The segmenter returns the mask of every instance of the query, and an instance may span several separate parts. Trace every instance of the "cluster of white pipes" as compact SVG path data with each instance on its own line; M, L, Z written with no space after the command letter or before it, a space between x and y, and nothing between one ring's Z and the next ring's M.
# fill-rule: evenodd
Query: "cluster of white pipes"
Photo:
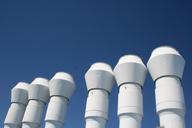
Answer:
M85 79L87 87L88 93L85 115L85 122L86 120L85 128L105 128L108 118L109 100L109 96L116 80L119 89L118 100L118 110L117 114L119 118L119 128L141 128L141 124L143 116L143 97L142 90L145 80L147 72L148 70L151 75L155 85L156 110L159 117L161 128L185 128L185 104L181 82L185 64L185 61L178 51L171 47L166 46L162 46L153 50L146 67L141 58L135 55L126 55L120 58L113 71L110 65L102 62L94 63L85 74ZM75 90L75 84L71 75L64 72L59 72L49 81L44 78L37 78L29 85L28 83L20 82L12 89L11 96L11 105L4 122L4 128L40 128L43 112L48 102L48 106L45 119L45 128L63 128L67 111L68 103Z
M11 95L11 104L4 122L4 128L40 128L42 120L43 112L47 103L49 102L46 114L45 121L45 127L48 128L63 128L64 126L65 119L68 105L68 103L71 97L75 90L75 84L73 78L70 74L63 72L57 72L50 81L44 78L38 78L34 79L30 85L26 83L22 82L18 83L12 90Z

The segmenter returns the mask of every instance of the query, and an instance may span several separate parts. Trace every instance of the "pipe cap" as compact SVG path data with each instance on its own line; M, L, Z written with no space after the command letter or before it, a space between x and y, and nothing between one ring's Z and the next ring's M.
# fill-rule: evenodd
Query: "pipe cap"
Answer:
M32 82L29 88L29 100L39 100L43 102L47 103L49 98L49 85L48 80L44 78L38 77L39 78L35 78Z
M91 66L88 71L87 71L85 75L85 79L88 91L92 89L101 89L105 90L110 93L112 89L114 82L114 77L113 72L111 66L105 63L101 62L97 62L92 65Z
M183 71L184 71L185 61L184 59L176 49L172 47L168 46L161 46L153 50L151 55L147 64L148 69L154 81L155 81L159 78L165 76L174 76L180 78L178 79L182 79Z
M11 100L12 104L13 102L17 103L21 103L26 105L28 101L28 90L29 84L24 82L21 82L17 83L17 84L11 91Z
M65 72L59 72L57 73L56 73L50 81L49 83L50 87L50 96L62 96L68 98L66 99L70 99L76 88L75 83L73 77L69 74Z
M117 64L114 69L114 72L115 76L118 86L120 86L125 83L135 83L141 85L139 86L143 86L146 76L147 72L147 70L145 66L140 57L139 57L135 55L124 55L126 56L122 56L119 60Z

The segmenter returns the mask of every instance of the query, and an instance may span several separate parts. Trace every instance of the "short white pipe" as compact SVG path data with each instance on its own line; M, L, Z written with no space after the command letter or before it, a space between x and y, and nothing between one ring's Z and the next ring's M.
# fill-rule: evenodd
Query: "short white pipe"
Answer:
M157 109L160 121L160 126L167 128L185 128L184 118L185 112L184 100L183 91L180 80L178 78L169 76L167 77L163 77L159 79L155 82L156 84L156 95ZM175 123L170 123L170 122L174 122Z
M60 122L52 121L46 121L46 123L45 128L63 128L63 126L64 124Z
M45 127L48 128L63 128L64 126L66 115L67 113L68 103L72 96L75 90L75 83L72 76L69 74L65 72L57 72L49 82L50 99L47 110L45 120Z
M5 119L4 124L4 128L20 128L22 124L22 122L23 116L25 111L28 98L28 84L23 82L20 82L12 89L11 94L11 104Z
M152 53L147 64L147 66L151 75L156 86L155 90L156 106L156 111L159 117L160 123L160 127L167 128L185 128L185 123L184 119L185 115L185 103L182 86L181 85L181 80L182 78L185 65L185 61L184 59L177 50L171 47L167 46L162 46L157 48L152 52Z
M141 58L135 55L126 55L122 57L121 57L118 62L114 69L114 72L117 83L119 88L118 101L118 110L119 124L119 128L140 128L143 115L143 100L142 89L141 89L144 84L145 79L147 71L146 67L142 61Z
M107 120L108 104L109 104L108 97L109 93L104 90L98 89L92 89L94 90L90 90L88 96L87 100L86 113L86 128L91 128L89 127L96 128L104 128Z
M135 84L125 84L120 86L118 98L118 108L119 124L119 128L125 128L129 127L134 128L140 128L141 126L141 122L143 114L142 109L143 111L143 99L142 95L141 88L139 85Z
M22 120L23 116L25 111L26 105L19 103L12 103L7 114L8 116L9 114L9 120L17 120L18 122ZM14 128L21 127L21 125L15 124L8 124L10 123L6 124L6 127Z
M113 72L110 65L100 62L98 63L94 63L89 69L86 73L85 76L86 85L87 85L88 94L86 106L85 115L85 119L86 123L85 128L105 128L106 123L108 119L108 113L109 99L109 95L112 89L114 81L114 77Z
M45 109L45 103L41 101L34 100L30 100L27 106L25 113L28 113L24 115L23 119L22 128L40 128L40 123L42 118L44 107Z
M33 80L33 81L29 87L29 93L28 104L26 108L24 116L22 122L22 128L39 128L41 127L41 123L44 109L45 109L46 103L48 102L49 98L49 87L48 80L44 78L37 78Z
M54 96L53 97L52 96L48 105L46 120L44 121L46 121L45 128L62 128L64 127L64 123L63 123L64 121L66 116L68 104L68 100L64 97ZM50 119L55 119L53 120ZM61 122L62 120L63 122Z

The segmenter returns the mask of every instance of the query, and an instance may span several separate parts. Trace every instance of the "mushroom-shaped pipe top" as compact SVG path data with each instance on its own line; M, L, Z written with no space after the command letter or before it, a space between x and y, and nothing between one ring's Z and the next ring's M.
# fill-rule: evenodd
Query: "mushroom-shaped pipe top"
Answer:
M50 87L50 96L61 96L65 97L69 100L74 92L76 88L75 83L73 77L69 74L65 72L59 72L57 73L56 73L50 81L49 83Z
M20 103L21 103L26 105L28 100L28 90L29 84L24 82L21 82L17 83L17 85L12 89L11 94L11 100L12 104L13 102L17 103L15 102Z
M14 88L18 89L22 89L28 91L28 88L29 84L25 82L18 82L16 86Z
M118 62L114 69L114 72L115 76L118 86L121 86L122 84L129 83L133 83L137 84L141 86L143 86L146 76L147 71L146 67L142 61L141 58L135 55L125 55L121 57Z
M157 56L160 55L169 54L173 54L181 56L178 51L174 48L170 46L161 46L156 48L152 51L150 59L152 59L152 58Z
M148 69L154 81L155 81L159 78L165 76L174 76L180 78L178 79L182 79L183 71L184 71L185 61L184 59L176 49L172 47L168 46L161 46L153 50L151 55L147 64Z
M31 83L31 85L36 85L36 84L48 87L49 83L48 85L48 80L44 78L40 77L38 77L34 79Z
M46 103L47 101L48 103L49 95L49 85L48 80L44 78L39 77L34 79L29 87L29 100L38 100Z
M114 77L112 69L110 65L102 62L98 62L91 65L91 66L88 71L87 71L85 75L85 79L87 87L87 89L88 91L92 89L101 89L105 90L109 93L111 92L114 82Z

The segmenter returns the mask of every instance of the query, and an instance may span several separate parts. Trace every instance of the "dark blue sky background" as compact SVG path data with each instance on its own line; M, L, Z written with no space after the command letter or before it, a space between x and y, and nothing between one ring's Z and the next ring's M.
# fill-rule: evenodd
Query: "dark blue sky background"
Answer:
M178 49L186 60L186 66L182 83L184 90L187 110L186 119L187 128L192 128L192 61L192 3L180 0L164 0L142 1L144 0L122 1L113 0L107 1L81 1L77 0L61 1L26 1L20 2L19 1L0 1L0 102L0 122L2 126L6 114L10 104L10 92L17 82L21 81L30 82L36 77L41 76L50 79L57 71L63 71L71 73L76 81L77 89L71 100L66 121L65 128L83 128L85 124L84 115L87 92L84 79L84 75L91 64L97 61L103 61L109 63L113 68L121 56L127 54L135 54L140 56L146 64L153 49L161 45L170 45ZM155 107L154 86L151 78L148 74L143 91L144 99L144 115L142 128L153 128L158 125L158 117L156 116ZM106 128L118 128L117 105L117 99L118 89L115 85L110 97L109 120Z

